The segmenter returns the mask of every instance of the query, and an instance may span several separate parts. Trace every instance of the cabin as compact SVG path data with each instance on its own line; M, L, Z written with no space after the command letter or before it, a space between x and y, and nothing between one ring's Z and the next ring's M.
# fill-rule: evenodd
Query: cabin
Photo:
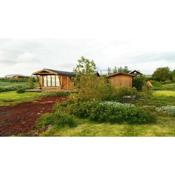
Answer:
M38 81L38 85L41 90L46 91L66 91L73 90L74 84L72 80L72 78L76 75L72 72L69 72L57 70L49 69L42 69L42 70L35 72L32 75L36 76Z
M144 75L140 72L136 70L133 71L129 73L135 76L136 78L136 76L140 76Z
M113 73L115 74L108 75L107 78L113 87L124 87L131 88L133 83L133 79L134 75L127 73Z
M8 74L10 75L6 75L5 78L8 79L12 79L17 80L25 78L29 78L28 77L23 75L17 74Z

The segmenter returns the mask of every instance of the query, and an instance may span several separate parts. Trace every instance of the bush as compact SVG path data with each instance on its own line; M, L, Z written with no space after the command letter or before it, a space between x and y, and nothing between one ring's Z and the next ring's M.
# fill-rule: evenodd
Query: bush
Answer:
M75 83L75 84L77 88L77 93L73 95L74 100L81 101L98 100L105 100L109 99L112 93L112 88L110 84L109 84L105 78L106 77L97 77L99 76L92 74L88 74L90 75L83 75L76 78Z
M175 116L175 106L166 105L168 106L157 107L156 110L157 112L161 112L169 115Z
M136 76L135 78L134 76L133 82L133 86L138 90L142 90L145 84L145 77L143 76Z
M53 125L51 126L58 128L62 128L67 126L71 128L77 126L77 124L73 116L65 113L60 113L60 111L55 111L54 113L48 114L43 116L38 119L37 124L36 123L37 128L42 128L46 129L49 125Z
M5 92L12 91L16 90L16 87L0 87L0 92Z
M36 88L35 87L35 78L31 77L28 79L28 85L30 89Z
M123 87L119 88L113 89L112 96L111 94L111 99L109 100L122 101L123 101L123 97L126 96L137 96L138 94L136 88L130 88Z
M137 107L133 105L129 104L125 104L113 102L99 102L93 101L95 102L85 102L73 104L71 105L69 110L70 114L74 115L80 118L87 118L93 121L100 122L120 123L124 123L125 122L131 124L140 124L151 123L155 121L155 119L153 116Z
M68 127L72 128L77 126L77 124L73 116L71 116L68 114L63 114L65 115L60 115L60 116L56 123L55 124L56 127L61 128L68 126Z
M18 93L24 93L26 89L25 87L18 87L16 91Z

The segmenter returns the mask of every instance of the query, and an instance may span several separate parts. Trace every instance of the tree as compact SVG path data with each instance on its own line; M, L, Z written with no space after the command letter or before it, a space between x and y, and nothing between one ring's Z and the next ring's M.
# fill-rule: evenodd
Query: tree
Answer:
M153 78L154 79L158 81L164 81L172 79L171 78L171 72L169 68L170 67L159 67L161 68L157 68L154 72L152 76Z
M119 67L118 69L118 72L127 73L131 72L130 71L127 66L123 67Z
M78 63L75 69L74 68L74 72L78 75L83 74L94 74L96 71L96 65L94 61L92 60L86 59L86 58L82 56L78 61Z
M118 72L123 73L129 73L130 71L127 66L123 67L119 67L117 68L116 66L114 67L112 72L115 73L120 73Z
M133 82L133 86L138 90L142 90L144 86L146 81L145 82L145 77L141 75L142 76L138 76L134 77Z
M111 68L109 67L108 66L107 73L109 76L112 72Z
M171 74L172 81L174 81L175 83L175 70L173 70Z
M115 66L113 69L113 73L117 73L118 71L117 67Z
M96 65L94 61L92 60L87 59L83 57L80 57L82 58L78 60L78 63L75 69L74 70L76 74L76 76L74 80L75 86L77 90L77 93L73 95L73 98L77 100L85 101L92 100L100 100L105 99L110 95L111 91L111 87L109 83L107 81L105 77L101 76L97 76L96 71Z

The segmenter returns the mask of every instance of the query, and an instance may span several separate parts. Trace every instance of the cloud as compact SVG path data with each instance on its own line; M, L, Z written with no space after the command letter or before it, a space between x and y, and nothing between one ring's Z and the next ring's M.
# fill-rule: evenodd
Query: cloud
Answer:
M173 42L169 42L168 46L164 43L159 43L154 40L151 43L146 40L129 40L91 39L29 39L31 40L23 39L0 39L0 65L2 65L0 73L1 76L6 74L13 73L30 74L34 71L44 68L49 68L65 70L72 71L76 64L79 57L84 56L95 61L99 70L107 69L107 67L122 66L127 66L132 69L138 69L145 73L149 74L153 72L156 67L163 66L168 66L174 69L175 57L175 51Z

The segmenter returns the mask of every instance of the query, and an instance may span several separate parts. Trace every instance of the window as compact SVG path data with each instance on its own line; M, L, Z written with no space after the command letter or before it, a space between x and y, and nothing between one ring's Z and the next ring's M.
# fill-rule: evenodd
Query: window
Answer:
M43 83L44 87L53 87L60 86L59 77L55 75L45 75L47 76L43 76Z

